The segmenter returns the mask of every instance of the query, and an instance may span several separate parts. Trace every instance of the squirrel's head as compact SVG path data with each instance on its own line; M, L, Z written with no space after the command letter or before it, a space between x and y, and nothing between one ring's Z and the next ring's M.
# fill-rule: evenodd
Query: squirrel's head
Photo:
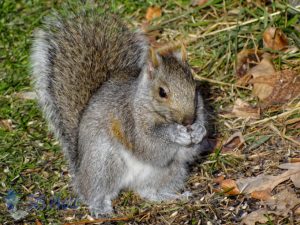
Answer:
M184 46L182 44L181 51L175 52L171 52L164 54L160 54L156 52L150 47L148 61L142 73L142 89L143 101L148 102L143 105L150 106L149 110L157 114L157 120L163 122L175 122L186 126L191 124L195 121L196 101L196 83L193 78L190 68L187 62L187 54Z

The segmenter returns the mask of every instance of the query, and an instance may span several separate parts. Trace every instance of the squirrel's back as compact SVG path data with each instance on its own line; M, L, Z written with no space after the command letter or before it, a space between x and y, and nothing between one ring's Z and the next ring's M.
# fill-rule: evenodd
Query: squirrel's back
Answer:
M44 24L43 29L37 31L34 38L31 58L33 74L35 81L35 86L38 94L39 102L43 109L49 123L56 136L60 141L64 151L69 161L71 171L76 171L77 155L78 127L80 121L81 115L92 95L105 82L114 76L121 74L137 77L145 63L146 57L148 50L148 44L144 35L137 32L132 32L121 22L113 16L109 15L101 16L94 13L83 13L79 15L74 15L66 17L54 16L48 19Z

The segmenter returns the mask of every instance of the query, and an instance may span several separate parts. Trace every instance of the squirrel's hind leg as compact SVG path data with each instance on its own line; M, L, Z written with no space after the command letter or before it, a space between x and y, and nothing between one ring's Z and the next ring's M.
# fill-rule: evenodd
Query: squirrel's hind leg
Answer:
M83 155L80 167L75 177L75 185L76 189L85 204L86 203L89 207L90 211L94 217L105 217L114 212L111 201L116 198L122 188L122 184L121 179L124 169L124 164L121 158L115 153L111 147L107 147L106 143L103 139L98 141L98 145L91 145L90 144L91 148L86 148L85 154Z

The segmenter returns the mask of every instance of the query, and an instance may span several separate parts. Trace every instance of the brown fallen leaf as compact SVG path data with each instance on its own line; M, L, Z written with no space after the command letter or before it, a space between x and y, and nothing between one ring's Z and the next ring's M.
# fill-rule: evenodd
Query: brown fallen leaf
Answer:
M251 225L255 225L257 221L258 222L261 223L265 223L269 220L268 219L265 215L270 215L272 214L285 217L289 215L289 213L293 210L295 210L295 215L297 212L297 208L295 209L300 202L300 200L294 192L289 189L285 189L272 197L268 200L266 202L267 205L274 210L260 209L252 212L248 215L242 220L242 224Z
M267 209L261 209L254 211L249 214L242 220L241 224L250 225L255 225L257 221L258 222L261 223L265 223L269 221L268 217L266 216L269 213Z
M12 125L12 120L10 119L2 119L4 120L0 120L0 128L1 126L4 130L8 131L12 131L13 130Z
M243 136L241 132L237 132L235 133L229 137L225 144L222 147L221 152L225 153L226 152L230 152L236 150L234 149L239 149L241 147L245 144L245 141Z
M238 189L245 193L249 194L255 191L268 190L272 191L277 185L289 179L292 175L300 172L300 168L299 170L289 170L277 176L267 175L262 174L255 177L243 178L238 179L236 183L237 183Z
M287 47L288 45L288 40L284 33L283 33L281 29L273 27L270 27L266 29L263 34L263 39L264 47L266 48L270 48L274 50L281 50Z
M271 193L270 190L264 190L260 191L254 191L251 193L251 197L255 199L261 200L265 201L271 199L272 195L271 197Z
M300 173L297 173L293 175L289 178L292 180L292 181L295 187L300 188Z
M294 174L290 176L290 178L292 181L295 187L300 188L300 162L296 162L294 163L287 163L279 165L278 167L282 169L286 169L299 171L299 172Z
M297 197L296 193L288 188L289 189L285 189L272 197L271 199L267 201L267 205L272 208L276 207L276 211L278 215L279 214L283 216L287 216L292 209L297 205L300 204L300 198Z
M271 60L271 56L268 54L264 54L262 61L256 66L251 69L250 70L248 74L249 74L254 78L252 79L248 82L253 84L253 88L252 93L253 95L258 97L261 100L263 100L270 96L273 90L273 83L266 83L270 80L272 80L272 78L275 72L275 69L273 64ZM253 82L254 79L262 79L260 80L265 82Z
M240 194L240 191L235 181L231 179L226 179L222 181L221 181L220 185L224 192L229 195L236 195Z
M300 162L297 162L293 163L285 163L278 165L278 168L282 169L293 170L300 170Z
M148 22L156 18L161 17L162 13L161 8L157 6L152 6L148 8L146 13L145 17Z
M263 76L265 77L267 76L271 76L274 74L275 70L275 69L274 65L272 61L272 57L270 54L266 53L265 52L262 56L262 60L255 66L249 71L249 75L250 74L255 78Z
M236 69L236 73L238 77L242 77L247 74L250 69L255 66L261 61L263 52L259 50L255 49L244 49L237 54ZM241 85L245 82L239 81L237 82Z
M254 90L257 92L256 93L260 99L264 101L262 106L264 107L272 105L276 105L289 102L289 100L294 99L292 98L300 97L300 74L296 73L295 71L287 70L282 70L284 71L279 71L273 74L272 79L271 77L268 81L263 77L259 77L254 79L249 82L253 84L253 92L254 94ZM271 92L267 97L266 92L259 91L254 89L258 84L259 86L263 85L267 85L273 88ZM264 96L263 99L262 99L262 95Z
M220 176L213 179L213 182L220 184L225 178L223 175Z
M284 70L276 72L274 66L272 62L272 58L270 54L265 53L260 63L249 70L248 75L253 78L248 81L248 84L252 84L253 86L252 94L258 97L262 104L260 105L263 107L267 107L271 105L286 103L290 100L300 96L300 74L294 71L290 70Z
M259 119L260 117L260 108L249 106L251 105L247 103L238 98L235 102L232 110L231 115L242 118L246 118Z

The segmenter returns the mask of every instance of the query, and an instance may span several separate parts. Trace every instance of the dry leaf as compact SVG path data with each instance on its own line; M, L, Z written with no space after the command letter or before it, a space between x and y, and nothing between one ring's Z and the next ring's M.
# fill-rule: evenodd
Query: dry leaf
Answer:
M278 28L270 27L268 28L267 28L263 34L263 39L264 47L266 48L270 48L274 50L281 50L288 46L288 40L284 33Z
M266 54L264 54L264 56L261 62L256 66L252 68L249 72L249 74L251 74L254 79L260 79L265 82L260 82L253 83L253 79L249 81L254 84L252 94L257 97L261 100L263 100L270 96L273 90L273 88L272 83L267 83L264 81L269 81L275 73L275 69L270 56Z
M269 220L264 215L274 214L280 216L287 216L294 207L300 204L300 200L294 192L287 189L285 189L268 200L267 200L266 204L271 208L274 208L274 211L269 211L266 209L260 209L253 212L252 212L248 215L242 220L242 224L251 225L255 225L257 221L258 222L261 223L265 223ZM295 213L296 215L296 210Z
M300 170L300 162L297 162L293 163L285 163L278 165L278 168L282 169L295 170Z
M276 207L276 212L281 215L283 216L287 216L289 213L289 211L293 209L296 205L300 204L300 200L294 192L288 189L284 189L284 190L273 196L272 199L271 199L267 201L267 205L271 207Z
M220 185L222 189L223 189L226 194L231 195L236 195L240 194L240 192L235 181L231 179L226 179L222 181L221 181Z
M207 3L209 1L207 0L193 0L192 2L192 6L201 6Z
M249 75L250 74L255 78L263 76L265 77L269 76L268 77L272 76L275 72L274 64L272 62L272 58L270 54L266 53L265 52L262 56L262 59L259 64L258 64L249 71Z
M279 184L289 179L292 175L300 172L300 168L299 170L289 170L277 176L267 175L262 174L255 177L243 178L237 180L237 185L239 189L240 190L244 193L250 194L251 193L255 191L269 190L271 191Z
M250 83L254 83L253 87L260 85L266 84L268 82L270 86L271 84L272 89L271 93L263 99L263 106L266 106L280 104L289 102L292 99L298 96L300 96L300 75L293 71L289 70L285 70L277 72L273 75L273 77L268 81L266 81L262 76L261 79L257 78L250 81ZM258 94L261 95L261 93Z
M290 178L292 181L295 187L300 188L300 172L298 173L297 173L291 176Z
M261 191L255 191L251 193L251 197L255 199L261 200L265 201L270 199L272 197L271 194L270 190L263 190Z
M237 99L234 104L232 111L232 115L237 116L235 117L246 118L259 119L260 117L260 108L256 108L251 106L247 103L241 100L242 99Z
M3 119L5 120L0 120L0 127L1 127L7 131L11 131L13 130L12 125L12 120L10 119Z
M272 105L286 103L290 100L300 95L300 76L297 72L289 70L285 70L276 72L273 64L271 60L271 56L268 54L264 54L261 62L256 66L250 69L248 74L254 77L247 83L253 84L253 90L252 94L258 97L262 102L262 106L265 107Z
M152 6L148 8L146 14L145 18L146 18L147 21L150 21L156 18L161 17L162 13L161 8L157 6Z
M239 52L237 56L236 69L236 73L238 77L242 77L247 74L250 69L255 66L259 63L262 57L262 51L255 49L245 49L240 52ZM238 82L241 83L241 81Z
M298 173L296 173L290 176L290 178L292 181L295 187L300 188L300 162L296 162L294 163L285 163L278 166L278 167L282 169L286 169L298 171Z
M255 222L264 223L268 222L268 218L264 215L266 215L268 214L268 210L264 209L261 209L254 211L249 214L242 220L241 224L250 225L254 225L257 223Z
M220 176L213 179L213 182L220 184L225 178L223 175Z
M241 132L237 132L235 133L229 137L225 144L223 145L221 150L224 154L224 152L229 152L239 148L245 144L245 141L243 136Z

